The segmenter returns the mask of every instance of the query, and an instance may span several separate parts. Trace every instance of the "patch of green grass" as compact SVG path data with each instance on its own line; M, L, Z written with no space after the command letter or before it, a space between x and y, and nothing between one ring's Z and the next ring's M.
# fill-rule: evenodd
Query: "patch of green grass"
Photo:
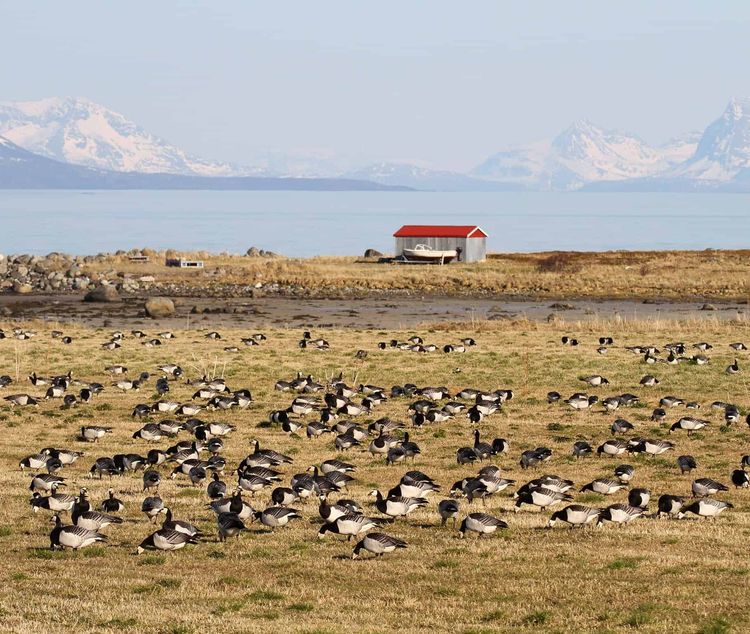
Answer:
M491 622L503 620L506 616L504 611L499 610L494 610L484 615L481 620L484 622Z
M650 623L652 620L652 613L656 607L651 604L642 604L633 610L629 615L624 622L624 625L635 628L639 628Z
M447 434L445 433L447 432L443 429L439 429L433 433L433 438L440 439L445 438Z
M110 411L114 408L113 407L110 403L99 403L93 408L97 411Z
M166 562L166 558L164 556L154 555L150 555L144 557L138 561L138 565L147 565L151 566L162 565Z
M441 559L437 559L432 565L432 569L454 569L459 567L459 562L453 560Z
M24 573L20 572L15 572L17 573L12 573L10 576L10 580L13 581L23 581L29 579L29 576Z
M114 618L107 621L100 622L100 627L107 627L116 629L132 628L138 626L138 620L134 618Z
M524 625L538 626L543 625L549 620L550 613L546 611L535 611L525 616L520 622Z
M218 550L213 550L208 552L206 556L213 559L222 559L226 557L226 553L222 551Z
M293 611L300 612L310 612L314 610L314 606L309 603L295 603L290 605L289 604L289 609Z
M41 559L46 560L66 558L68 554L66 551L58 550L54 551L44 548L36 548L28 551L27 556L30 559Z
M12 528L9 526L0 526L0 537L6 537L10 536L13 532Z
M239 612L245 605L246 601L239 599L235 600L225 601L218 605L212 610L212 614L219 616L229 613Z
M259 589L249 594L247 598L252 601L258 602L269 601L279 601L283 599L284 595L278 592L272 590L266 589Z
M623 558L618 558L606 565L606 568L611 570L632 569L637 568L642 560L642 558L630 557L621 557Z
M730 622L725 618L721 616L717 616L706 622L698 629L697 634L728 634L732 630Z
M82 554L87 558L92 558L101 557L105 556L107 551L104 547L98 546L95 546L82 550Z
M190 487L192 488L184 488L180 490L177 494L177 498L197 498L203 496L203 491L200 489Z

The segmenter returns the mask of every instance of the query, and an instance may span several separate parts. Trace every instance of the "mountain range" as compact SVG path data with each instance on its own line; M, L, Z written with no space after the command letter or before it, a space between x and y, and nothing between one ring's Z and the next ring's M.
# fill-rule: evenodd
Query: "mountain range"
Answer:
M732 99L722 115L700 132L691 132L659 146L652 146L628 132L601 129L589 121L577 121L553 138L506 149L489 157L467 173L437 170L402 162L378 162L342 170L345 161L341 157L317 155L300 156L269 154L255 168L196 157L148 132L119 113L85 99L67 97L25 102L0 102L0 187L91 187L126 188L141 186L148 188L275 189L295 188L348 189L389 188L452 191L747 191L750 186L750 99Z

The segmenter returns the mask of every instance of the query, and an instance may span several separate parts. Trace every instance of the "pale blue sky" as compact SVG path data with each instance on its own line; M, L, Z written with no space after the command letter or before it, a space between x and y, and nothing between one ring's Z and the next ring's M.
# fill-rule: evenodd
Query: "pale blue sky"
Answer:
M137 2L22 1L0 1L1 100L30 100L50 96L84 96L125 114L151 131L188 150L206 157L247 163L264 150L293 151L308 148L373 159L417 161L440 168L468 169L504 146L552 136L575 119L586 118L602 126L631 130L653 144L704 126L719 115L732 95L750 95L750 2L629 1L417 2L217 2Z

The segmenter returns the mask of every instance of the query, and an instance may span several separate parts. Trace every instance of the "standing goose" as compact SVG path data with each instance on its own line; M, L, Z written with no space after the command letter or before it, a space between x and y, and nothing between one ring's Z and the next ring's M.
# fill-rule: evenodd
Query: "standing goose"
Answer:
M149 469L144 472L142 477L143 489L144 492L150 489L155 489L158 493L158 489L161 482L161 474L157 470L153 469Z
M108 496L100 505L99 510L100 510L106 513L115 513L123 511L125 507L122 501L115 497L113 489L110 488L108 491Z
M490 457L493 453L492 445L480 441L480 432L477 428L474 432L474 442L473 447L474 451L479 459L483 460Z
M122 518L102 512L90 510L90 505L83 490L78 501L74 506L71 515L72 524L95 532L111 524L120 524L123 522Z
M207 487L207 493L210 499L214 500L222 498L227 494L227 486L225 482L221 481L218 473L214 472L212 475L212 480Z
M563 509L552 514L548 523L548 527L553 527L558 520L568 523L571 527L580 526L582 527L597 521L599 517L600 513L599 509L577 504L567 506Z
M736 374L740 372L740 368L738 364L737 359L735 359L733 363L728 366L727 367L725 371L726 373L732 375Z
M99 439L104 437L108 433L112 433L112 428L90 425L92 426L82 426L80 431L81 439L88 442L98 442Z
M97 542L105 542L107 537L93 530L89 530L80 526L70 525L63 526L59 516L54 517L55 527L50 534L50 546L51 550L63 549L68 548L75 550L91 545Z
M375 557L382 556L383 554L392 552L398 548L407 548L406 542L381 532L374 532L367 535L359 542L355 545L352 555L352 559L358 558L362 550L372 553Z
M500 519L485 513L478 512L469 514L462 522L458 532L461 538L465 537L466 531L477 532L479 539L484 535L489 535L493 533L499 528L508 528L507 523Z
M198 540L196 538L179 531L168 529L159 529L143 540L136 550L136 554L140 554L146 550L158 550L168 552L176 551L182 548L187 544L197 544Z

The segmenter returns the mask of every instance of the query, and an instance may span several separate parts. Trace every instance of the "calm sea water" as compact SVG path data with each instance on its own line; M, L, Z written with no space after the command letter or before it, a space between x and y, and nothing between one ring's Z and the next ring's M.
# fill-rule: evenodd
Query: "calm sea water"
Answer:
M44 254L55 250L80 255L142 247L244 253L251 245L292 256L361 254L368 246L387 253L393 249L392 233L402 224L479 224L489 233L489 251L522 252L552 250L627 250L741 248L750 246L750 195L715 194L472 193L367 192L59 191L0 191L0 252Z

